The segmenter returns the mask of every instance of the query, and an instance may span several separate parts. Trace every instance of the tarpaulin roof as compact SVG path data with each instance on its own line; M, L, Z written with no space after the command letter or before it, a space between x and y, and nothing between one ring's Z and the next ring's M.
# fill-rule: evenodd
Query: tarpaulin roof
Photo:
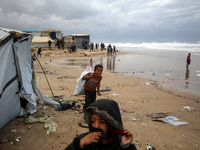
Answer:
M45 43L46 41L46 43L50 40L52 42L56 42L49 37L33 37L32 42L33 43Z

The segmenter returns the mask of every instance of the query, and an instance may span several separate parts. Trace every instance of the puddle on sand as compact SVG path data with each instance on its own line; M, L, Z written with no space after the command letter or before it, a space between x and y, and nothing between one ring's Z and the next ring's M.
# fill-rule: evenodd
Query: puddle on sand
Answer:
M75 66L83 68L86 68L86 66L91 65L92 67L96 65L97 64L102 64L103 62L102 63L102 58L95 58L93 59L89 58L86 58L82 59L67 59L65 60L61 63L57 63L57 65L64 66Z

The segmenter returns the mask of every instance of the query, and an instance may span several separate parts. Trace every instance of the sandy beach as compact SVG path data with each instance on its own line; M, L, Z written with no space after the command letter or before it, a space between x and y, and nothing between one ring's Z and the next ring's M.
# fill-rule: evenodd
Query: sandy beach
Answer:
M97 96L97 100L105 98L115 100L119 104L123 121L124 127L131 131L134 137L133 142L136 146L138 150L147 150L146 145L148 144L159 150L196 150L200 149L200 140L197 138L200 137L200 103L196 102L200 100L198 96L163 87L153 80L148 78L128 76L116 74L107 71L103 71L101 84L102 96ZM0 129L0 137L3 141L0 145L0 150L19 150L23 149L36 150L34 149L45 150L53 149L51 150L64 149L72 142L73 138L80 134L88 131L87 125L84 123L83 114L81 110L84 102L84 95L77 96L73 96L74 91L76 86L76 82L82 72L85 70L81 64L83 61L86 65L92 59L95 65L95 59L106 57L106 51L95 50L92 52L78 49L78 52L70 55L66 48L65 50L59 50L55 48L53 49L42 49L42 56L38 58L46 74L54 95L59 97L65 100L76 101L76 104L81 106L81 109L74 110L70 109L63 111L56 111L53 106L39 103L38 97L38 111L30 117L40 118L46 115L54 122L57 124L56 132L48 135L44 127L44 123L25 124L25 118L16 118L10 121L7 125ZM45 95L52 97L52 93L47 82L39 63L35 60L34 64L38 80L38 89ZM152 114L156 114L159 113L166 117L171 116L178 118L180 122L187 122L188 124L177 126L161 121L161 119L152 118ZM68 63L74 63L74 65L65 65ZM118 55L124 55L121 51ZM111 89L110 91L105 89Z

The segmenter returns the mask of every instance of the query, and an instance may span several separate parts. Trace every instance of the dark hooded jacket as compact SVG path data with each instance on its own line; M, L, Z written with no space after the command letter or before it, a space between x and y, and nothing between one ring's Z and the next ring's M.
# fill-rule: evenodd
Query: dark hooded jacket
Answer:
M112 100L102 99L93 103L88 106L85 112L85 118L89 125L89 132L87 133L82 134L76 137L73 141L65 150L136 150L136 149L135 145L131 144L131 143L125 146L122 146L120 145L121 141L121 136L116 134L115 132L112 132L112 139L109 144L104 144L98 143L100 144L93 143L84 147L85 148L80 148L80 140L89 133L95 131L95 127L94 129L90 124L90 120L91 114L96 114L105 120L115 129L119 130L123 130L123 126L121 116L118 105L115 101Z

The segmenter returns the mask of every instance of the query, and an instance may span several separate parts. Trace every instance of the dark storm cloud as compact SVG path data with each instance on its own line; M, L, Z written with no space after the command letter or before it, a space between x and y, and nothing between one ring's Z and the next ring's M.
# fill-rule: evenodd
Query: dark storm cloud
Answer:
M200 40L200 1L198 0L154 0L99 0L75 0L71 1L61 0L56 1L54 0L38 0L30 1L32 0L4 1L0 0L0 26L3 27L12 28L22 30L28 29L45 30L51 28L61 30L66 35L77 33L91 34L91 40L98 41L124 42L145 41L185 41Z

